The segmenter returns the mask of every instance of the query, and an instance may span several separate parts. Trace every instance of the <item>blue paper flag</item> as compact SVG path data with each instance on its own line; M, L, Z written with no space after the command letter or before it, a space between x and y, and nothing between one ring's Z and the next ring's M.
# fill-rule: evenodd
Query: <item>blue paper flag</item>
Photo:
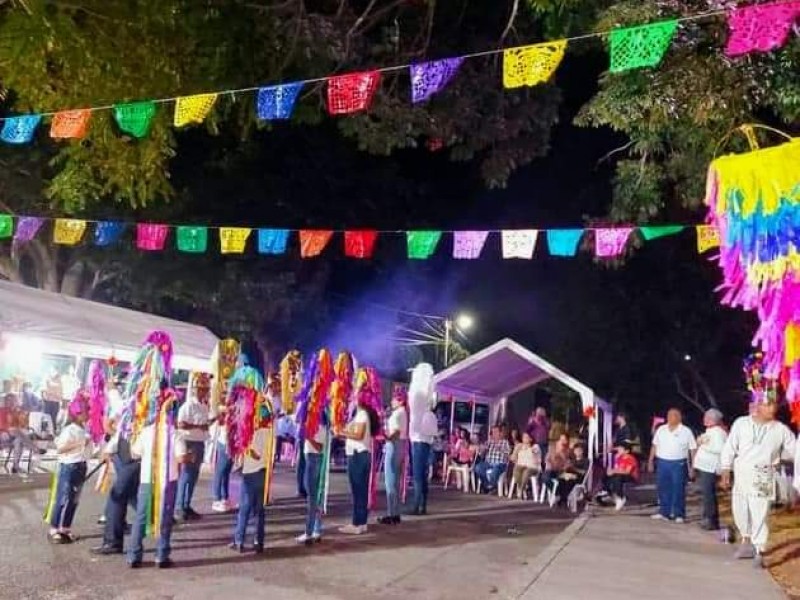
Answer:
M259 119L266 120L285 120L291 117L296 100L303 85L302 81L297 83L293 83L260 88L257 95L257 114Z
M289 230L281 229L258 229L258 252L261 254L282 254L286 252L287 245L289 234Z
M33 115L25 115L6 118L3 123L2 130L0 130L0 139L5 142L12 144L22 144L30 142L41 119L41 115L35 114Z
M583 233L583 229L564 229L560 230L547 230L547 240L549 252L552 256L570 257L576 255L578 244Z
M119 238L124 230L125 224L121 222L109 221L101 221L96 224L94 232L94 244L98 246L108 246L114 244Z

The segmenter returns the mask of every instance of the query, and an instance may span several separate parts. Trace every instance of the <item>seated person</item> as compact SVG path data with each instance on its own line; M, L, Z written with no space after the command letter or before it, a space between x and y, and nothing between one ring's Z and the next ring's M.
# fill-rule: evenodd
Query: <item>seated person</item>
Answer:
M558 439L555 445L547 454L545 461L545 465L544 484L548 485L555 481L558 481L562 473L564 473L570 461L569 446L569 438L566 434L562 434Z
M484 491L489 493L496 489L501 474L505 472L509 461L510 451L510 446L507 439L504 438L499 427L492 427L490 440L487 444L483 462L478 463L475 467L475 473L479 478L483 486Z
M454 463L461 465L470 465L473 463L475 456L475 448L472 444L470 434L467 430L461 429L459 432L459 438L456 442L452 450L451 457Z
M608 468L605 484L606 489L614 501L616 510L619 511L625 506L627 499L625 492L625 484L638 481L639 475L639 467L637 459L632 453L633 445L627 442L623 442L616 449L615 465Z
M24 449L27 448L33 451L38 451L28 428L28 414L19 407L17 395L10 393L5 396L4 406L5 412L4 420L6 424L6 431L0 431L0 439L3 443L11 445L13 454L11 473L19 473L20 464Z
M541 451L538 445L534 444L531 436L526 432L522 434L522 441L515 445L514 449L510 458L511 462L514 463L512 476L516 486L517 497L521 499L526 488L532 477L537 477L541 470L542 459L541 455Z
M570 494L575 487L583 482L590 467L590 462L587 457L584 445L578 442L575 446L564 470L559 477L559 484L557 492L560 502L565 503Z

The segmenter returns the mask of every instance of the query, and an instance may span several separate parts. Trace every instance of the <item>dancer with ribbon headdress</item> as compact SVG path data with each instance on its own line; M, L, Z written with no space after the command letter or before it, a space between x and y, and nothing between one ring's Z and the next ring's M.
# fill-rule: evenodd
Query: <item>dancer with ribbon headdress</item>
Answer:
M219 342L212 358L212 364L215 370L213 375L211 401L209 415L212 422L210 429L211 446L210 461L213 467L213 473L212 494L213 500L211 508L213 512L225 513L231 511L234 507L229 498L229 490L230 476L233 465L229 455L227 443L226 406L226 397L228 392L229 382L238 365L244 365L248 362L246 356L240 353L240 345L236 340L226 339Z
M262 553L264 549L265 531L265 507L269 500L275 444L273 422L273 409L264 393L264 380L257 370L246 365L237 369L230 381L230 388L227 401L228 452L235 463L241 465L243 476L237 521L234 531L234 539L229 547L243 553L247 526L251 515L257 519L253 547L256 553Z
M750 415L738 418L733 424L721 455L722 486L726 489L730 487L731 471L734 476L732 495L732 510L735 524L741 535L741 544L735 554L735 559L752 559L756 567L763 568L763 553L766 547L769 533L767 520L770 508L775 499L776 485L775 467L783 460L790 459L795 449L795 437L788 427L775 419L777 407L776 384L765 377L757 365L760 358L747 360L745 370L755 406Z
M177 489L176 508L184 521L196 520L202 517L191 506L194 491L203 461L210 422L209 412L212 378L211 374L200 372L192 372L189 377L185 400L178 410L177 421L178 434L186 445L187 457L181 468Z
M128 400L128 406L122 420L120 438L130 440L130 455L141 460L140 481L137 496L137 510L128 552L128 563L131 568L141 567L143 555L143 540L146 535L156 537L156 567L169 569L173 564L170 558L174 508L179 466L186 456L186 449L182 439L175 435L175 404L177 397L170 385L171 373L172 341L166 332L156 331L149 335L133 364L126 386L125 396Z
M50 524L50 542L57 544L67 544L76 541L76 536L72 533L71 528L87 473L87 462L93 447L90 434L86 426L91 414L91 395L80 389L67 408L68 423L62 430L55 441L56 450L58 454L58 469L54 475L47 509L44 520Z

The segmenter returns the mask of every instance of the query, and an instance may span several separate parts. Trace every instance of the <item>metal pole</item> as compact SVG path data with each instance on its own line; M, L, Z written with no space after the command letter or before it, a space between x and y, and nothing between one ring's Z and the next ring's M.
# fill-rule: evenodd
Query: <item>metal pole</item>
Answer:
M449 318L444 321L445 328L444 351L444 368L447 369L449 362L449 349L451 333L451 329L452 323Z
M471 416L470 435L474 435L475 420L476 414L476 402L474 398L473 398L471 404L472 402L472 412Z
M455 399L451 395L450 400L451 404L450 425L449 431L450 437L452 437L454 425L455 409Z

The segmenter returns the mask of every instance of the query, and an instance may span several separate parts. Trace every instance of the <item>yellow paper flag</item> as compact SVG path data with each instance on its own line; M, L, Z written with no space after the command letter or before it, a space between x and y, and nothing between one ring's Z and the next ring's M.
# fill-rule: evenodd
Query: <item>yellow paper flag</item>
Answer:
M72 219L56 219L53 234L53 240L55 244L70 245L77 245L81 240L86 228L86 223L84 220Z
M174 121L174 127L180 127L195 123L202 123L208 115L216 102L218 94L201 94L191 96L181 97L177 98L175 106Z
M720 237L719 230L714 225L698 225L696 228L698 253L701 254L713 248L720 246Z
M534 86L548 81L558 67L564 55L567 44L567 40L560 40L541 44L507 49L503 53L503 84L505 88L511 89L526 86Z
M247 241L251 232L251 228L229 227L224 227L220 229L220 248L222 254L239 254L244 252Z

